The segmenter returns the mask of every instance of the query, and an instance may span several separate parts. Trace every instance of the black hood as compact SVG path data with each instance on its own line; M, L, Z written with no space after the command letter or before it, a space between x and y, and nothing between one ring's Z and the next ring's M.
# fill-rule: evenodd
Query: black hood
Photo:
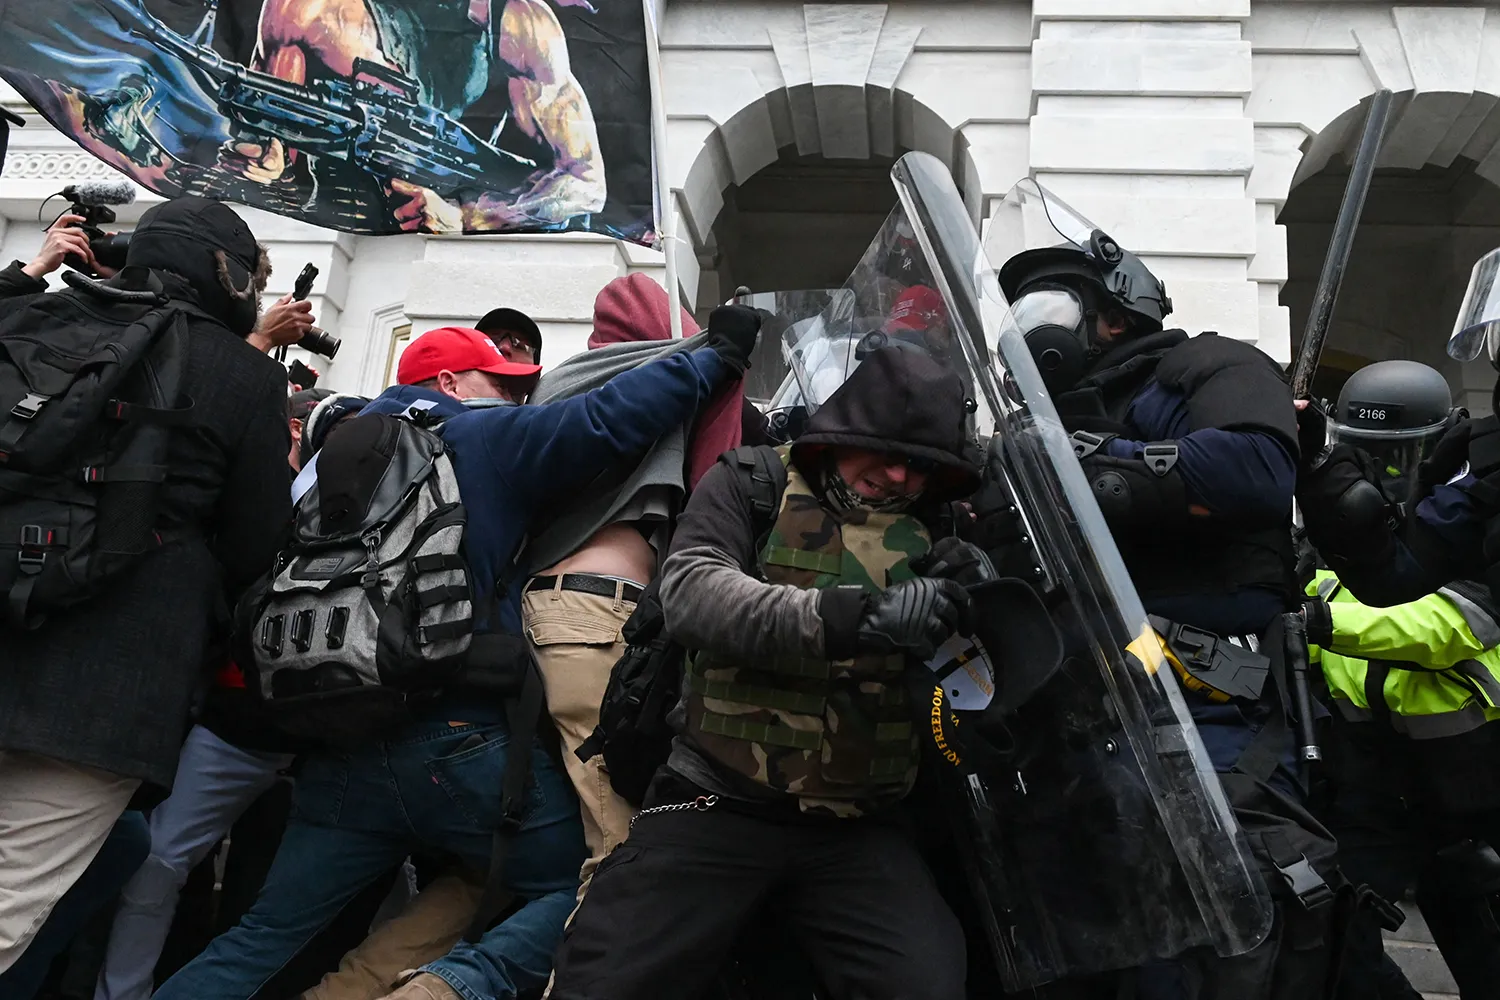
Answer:
M821 405L793 447L793 456L803 469L817 468L808 458L821 446L844 446L932 459L940 465L931 478L923 496L935 500L957 499L972 493L980 483L979 469L965 457L966 393L960 377L922 352L890 347L870 352L847 380Z
M256 295L254 276L259 254L257 243L247 224L229 206L214 200L191 196L174 199L152 207L144 214L131 239L126 263L178 274L192 287L194 299L202 308L242 336L250 332L244 323L247 311L253 326ZM220 275L225 272L235 289L241 290L239 297L230 293Z

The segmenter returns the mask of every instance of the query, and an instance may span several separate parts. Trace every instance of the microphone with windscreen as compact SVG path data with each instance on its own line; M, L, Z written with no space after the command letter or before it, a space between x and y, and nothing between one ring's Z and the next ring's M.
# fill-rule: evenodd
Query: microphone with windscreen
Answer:
M136 187L125 178L78 182L67 186L57 195L70 201L69 213L82 217L84 221L80 227L88 235L92 252L97 263L115 270L124 267L131 233L108 234L101 227L114 223L117 217L111 206L128 205L136 199ZM85 261L75 255L69 255L64 262L78 271L90 271Z

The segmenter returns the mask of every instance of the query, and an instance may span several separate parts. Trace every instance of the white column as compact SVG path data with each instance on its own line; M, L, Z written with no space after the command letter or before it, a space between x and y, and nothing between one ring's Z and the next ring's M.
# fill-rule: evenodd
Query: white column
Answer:
M1261 286L1252 271L1258 253L1256 203L1246 186L1256 164L1255 133L1244 107L1251 88L1250 45L1241 35L1250 0L1036 0L1033 11L1036 37L1031 60L1035 110L1030 129L1030 164L1035 177L1142 258L1166 284L1175 308L1167 323L1197 333L1207 329L1257 344L1282 361L1289 354L1285 320L1277 324L1276 284Z

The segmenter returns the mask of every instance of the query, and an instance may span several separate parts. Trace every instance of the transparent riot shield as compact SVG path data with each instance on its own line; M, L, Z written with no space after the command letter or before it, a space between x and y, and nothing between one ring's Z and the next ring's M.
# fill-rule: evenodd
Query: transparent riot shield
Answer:
M817 332L826 322L836 322L852 308L852 296L846 288L828 288L750 293L736 296L736 303L757 309L762 317L761 335L744 382L745 396L765 414L769 436L776 441L790 440L799 434L809 414L799 381L793 373L793 364L796 357L795 345L805 340L814 344L822 339Z
M1484 254L1473 266L1470 280L1447 345L1447 353L1455 359L1466 362L1475 360L1482 354L1486 354L1493 365L1500 361L1500 248Z
M771 407L774 400L786 395L791 372L783 347L784 338L795 339L803 334L837 297L847 294L838 288L821 288L778 291L753 292L736 296L734 302L757 310L762 316L762 329L760 338L743 381L744 395L763 410Z
M792 369L809 404L816 407L871 347L892 345L924 350L953 367L971 389L973 442L987 453L986 475L1005 484L1045 565L1038 586L1064 640L1061 663L995 662L999 694L980 712L953 709L937 771L946 787L955 854L960 858L1005 988L1018 991L1061 978L1133 967L1202 947L1227 957L1248 951L1266 938L1273 920L1270 900L1147 616L952 179L938 159L917 152L903 157L891 171L900 204L870 252L909 231L921 257L896 269L867 258L848 284L857 308L815 328L822 344L801 341ZM933 292L942 306L917 323L895 303L927 300ZM1054 217L1031 232L1073 235ZM1035 199L1016 199L1017 208L1039 207ZM888 284L898 269L903 285Z
M954 348L946 305L934 282L929 265L904 213L899 208L887 218L845 284L815 320L784 330L781 351L787 360L799 401L813 413L849 376L868 352L886 346L922 350L948 363ZM954 368L964 373L962 364Z

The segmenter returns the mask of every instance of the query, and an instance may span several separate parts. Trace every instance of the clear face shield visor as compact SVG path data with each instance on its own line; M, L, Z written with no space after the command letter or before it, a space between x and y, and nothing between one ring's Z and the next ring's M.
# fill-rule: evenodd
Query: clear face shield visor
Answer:
M1496 368L1500 368L1500 248L1486 254L1475 263L1468 286L1447 345L1447 353L1454 359L1465 362L1472 361L1484 354Z
M1394 480L1407 480L1414 476L1420 463L1429 456L1449 426L1446 421L1422 427L1397 430L1356 427L1336 422L1330 424L1330 443L1345 443L1363 450L1373 458L1382 474Z

